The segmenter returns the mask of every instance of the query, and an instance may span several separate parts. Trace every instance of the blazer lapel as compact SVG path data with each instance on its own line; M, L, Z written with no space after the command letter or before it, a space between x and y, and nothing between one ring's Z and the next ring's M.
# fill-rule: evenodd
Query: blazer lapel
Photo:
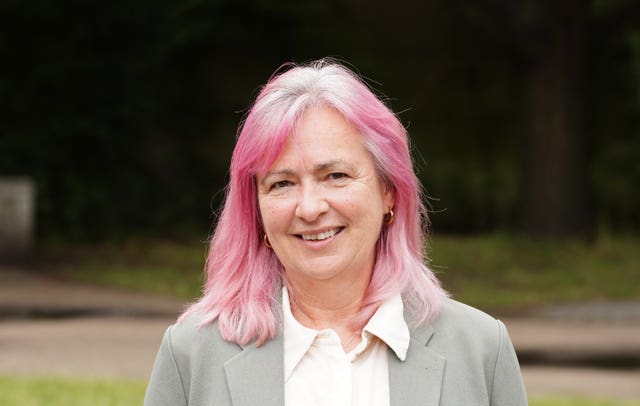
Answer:
M269 340L260 348L256 348L254 344L250 344L244 348L242 352L227 361L224 365L228 386L234 406L252 406L256 405L275 406L284 406L283 338L279 334L276 338Z
M440 395L446 359L430 349L426 346L434 332L432 325L428 325L418 329L413 333L405 361L401 362L393 351L389 350L389 372L390 406L412 406L416 405L427 406L438 406L440 401Z

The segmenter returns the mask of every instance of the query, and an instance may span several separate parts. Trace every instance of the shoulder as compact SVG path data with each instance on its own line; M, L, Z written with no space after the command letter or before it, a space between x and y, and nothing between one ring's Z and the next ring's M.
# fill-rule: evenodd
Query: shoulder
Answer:
M168 328L164 337L165 344L169 346L178 365L186 366L202 359L209 359L210 361L222 363L242 350L237 344L226 341L221 335L217 322L203 323L202 318L195 314L191 314Z
M459 383L461 379L466 379L468 389L477 398L472 402L468 401L461 404L482 404L476 399L486 399L489 405L527 405L526 395L516 354L504 323L477 309L447 298L443 304L441 313L432 323L433 334L427 346L445 358L447 365L445 376L449 383L444 390L443 396L452 399L459 395Z
M471 331L475 334L484 333L490 334L496 331L499 322L492 316L480 310L449 298L445 298L442 304L441 312L433 321L433 325L436 330L462 333Z
M429 346L453 357L478 357L484 361L495 356L503 341L509 340L504 324L493 317L482 311L448 298L443 301L441 312L427 327L433 330L433 335L430 341Z
M152 372L145 399L145 405L182 405L191 404L191 398L199 405L198 400L207 399L216 404L230 404L226 387L224 368L224 363L242 351L238 345L225 341L220 334L217 323L202 324L200 317L189 315L168 328L165 333Z

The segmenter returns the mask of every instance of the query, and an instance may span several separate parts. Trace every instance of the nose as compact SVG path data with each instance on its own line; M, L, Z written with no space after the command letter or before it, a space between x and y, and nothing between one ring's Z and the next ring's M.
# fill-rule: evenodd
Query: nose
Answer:
M329 205L325 197L316 185L306 185L300 188L298 204L297 204L295 212L296 216L307 222L313 222L324 213L326 213L329 209Z

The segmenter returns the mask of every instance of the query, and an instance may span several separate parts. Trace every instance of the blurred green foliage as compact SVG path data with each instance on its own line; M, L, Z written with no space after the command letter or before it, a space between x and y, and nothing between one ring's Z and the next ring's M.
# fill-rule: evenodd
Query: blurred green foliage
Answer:
M84 2L73 0L23 2L10 0L0 4L0 149L0 176L31 175L38 185L38 235L50 239L93 240L121 240L130 235L181 237L206 235L212 211L220 205L236 128L257 89L281 63L335 55L355 65L388 100L411 132L418 171L431 199L433 227L450 233L516 229L521 185L522 138L521 115L522 61L504 43L509 34L500 23L490 28L478 22L477 7L481 7L497 21L509 20L492 1L484 1L473 7L458 1L349 2L342 0L315 2L253 0L242 2L226 0ZM601 227L614 230L639 229L640 177L640 26L640 8L636 1L592 1L588 10L584 120L588 173L594 216Z

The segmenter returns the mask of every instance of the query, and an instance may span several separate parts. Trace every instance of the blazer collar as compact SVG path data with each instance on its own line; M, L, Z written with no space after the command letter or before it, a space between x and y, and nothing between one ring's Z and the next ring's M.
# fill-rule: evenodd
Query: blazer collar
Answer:
M426 346L434 333L433 327L429 324L416 329L412 334L411 339L405 362L401 362L393 352L389 351L388 361L389 367L390 406L407 406L412 405L439 406L442 383L446 359Z
M283 335L278 334L274 339L268 341L262 346L258 348L252 343L247 346L238 354L225 362L224 367L233 406L252 406L256 405L273 406L284 406Z

